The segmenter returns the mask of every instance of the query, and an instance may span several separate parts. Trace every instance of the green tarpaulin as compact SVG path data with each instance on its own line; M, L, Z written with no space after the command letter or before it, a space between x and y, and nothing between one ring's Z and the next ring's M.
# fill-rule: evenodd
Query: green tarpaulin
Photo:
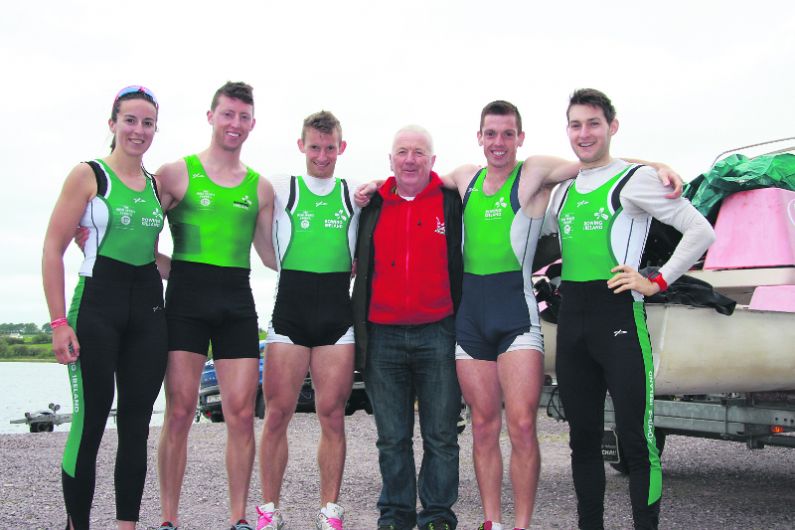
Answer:
M683 196L689 199L696 209L714 224L721 201L733 193L761 188L774 187L795 191L795 155L794 154L765 155L750 159L744 155L734 154L716 163L710 171L699 176L685 186Z

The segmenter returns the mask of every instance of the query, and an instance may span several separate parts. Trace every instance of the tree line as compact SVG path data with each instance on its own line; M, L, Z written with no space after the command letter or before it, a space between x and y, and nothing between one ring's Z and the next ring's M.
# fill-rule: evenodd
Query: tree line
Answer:
M11 334L32 335L40 333L51 333L50 323L48 322L39 326L33 323L0 323L0 334Z

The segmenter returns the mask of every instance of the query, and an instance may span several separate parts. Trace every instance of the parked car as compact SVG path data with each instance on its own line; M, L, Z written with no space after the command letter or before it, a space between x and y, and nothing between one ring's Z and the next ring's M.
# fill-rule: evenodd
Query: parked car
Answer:
M201 376L196 417L196 422L203 416L214 422L223 422L223 417L220 392L213 360L211 359L206 362ZM352 391L346 406L345 415L350 415L359 410L365 410L368 414L372 414L372 408L366 393L363 380L361 375L358 371L354 373L354 381ZM314 412L314 390L309 372L306 377L299 394L296 408L296 412ZM262 378L264 362L264 341L260 341L260 350L262 354L259 361L259 383L255 404L255 415L260 419L264 418L265 405L262 390Z

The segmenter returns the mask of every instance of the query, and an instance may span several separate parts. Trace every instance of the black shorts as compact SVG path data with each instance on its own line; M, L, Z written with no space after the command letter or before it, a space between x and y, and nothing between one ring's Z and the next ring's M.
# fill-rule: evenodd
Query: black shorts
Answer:
M353 323L352 309L350 297L350 272L330 273L315 273L282 269L280 273L278 291L272 317L271 327L276 334L287 337L293 344L312 348L313 347L337 344L348 332ZM268 342L276 341L269 333Z
M257 316L249 281L250 269L230 267L221 267L198 263L173 261L166 291L166 313L169 335L169 351L181 350L208 355L208 346L212 343L213 359L258 358L260 354Z

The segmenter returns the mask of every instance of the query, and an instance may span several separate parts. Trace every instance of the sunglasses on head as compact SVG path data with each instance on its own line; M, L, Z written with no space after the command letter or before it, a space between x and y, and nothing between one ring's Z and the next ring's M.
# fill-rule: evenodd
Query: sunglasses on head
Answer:
M137 93L142 93L149 97L154 104L156 109L160 108L159 107L157 100L155 96L152 91L145 87L140 85L132 85L121 89L117 94L114 100L114 103L122 97L126 95Z

